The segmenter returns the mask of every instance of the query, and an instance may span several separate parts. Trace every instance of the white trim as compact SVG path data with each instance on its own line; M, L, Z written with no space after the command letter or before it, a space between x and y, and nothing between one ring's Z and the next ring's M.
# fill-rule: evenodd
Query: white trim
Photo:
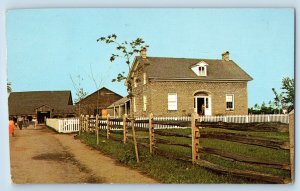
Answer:
M205 116L211 116L212 112L212 108L211 97L210 95L206 96L202 96L202 95L200 96L194 96L194 103L195 101L194 105L195 105L194 111L197 112L198 110L198 102L197 104L198 100L196 99L200 98L203 98L204 99L205 109ZM207 106L207 100L208 102L208 109Z
M147 82L147 78L146 73L143 73L143 81L145 85Z
M147 109L147 96L145 95L143 95L143 111L146 111Z
M132 98L133 104L133 112L136 112L136 98L134 97Z
M225 99L225 105L226 111L233 111L235 108L234 98L234 94L226 94ZM227 108L227 96L230 97L232 97L232 108ZM229 100L228 102L230 102Z
M134 86L136 89L137 85L137 77L134 77L133 82L134 80Z
M177 111L178 109L178 98L177 93L168 93L168 98L167 96L168 102L167 102L168 104L168 111Z
M202 61L198 63L191 67L191 68L196 75L199 76L207 76L207 66L208 64L203 61ZM202 71L204 72L200 72L200 69L202 66L204 70Z

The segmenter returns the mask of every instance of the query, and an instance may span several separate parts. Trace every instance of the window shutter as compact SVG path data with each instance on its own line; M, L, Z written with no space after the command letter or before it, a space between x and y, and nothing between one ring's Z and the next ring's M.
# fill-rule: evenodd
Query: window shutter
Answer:
M177 110L177 93L169 93L168 96L168 110Z

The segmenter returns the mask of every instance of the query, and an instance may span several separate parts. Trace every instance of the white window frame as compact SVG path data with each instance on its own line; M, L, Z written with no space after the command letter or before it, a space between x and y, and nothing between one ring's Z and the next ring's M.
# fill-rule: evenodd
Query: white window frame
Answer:
M144 84L148 83L147 82L147 78L146 73L143 73Z
M168 93L168 98L167 96L168 102L168 111L177 111L178 109L178 97L177 93ZM173 96L175 97L175 99L170 97ZM172 100L173 99L175 100Z
M136 112L136 98L134 96L132 100L133 100L133 112Z
M234 98L234 94L226 94L225 99L225 104L226 110L231 111L233 111L235 109L235 105L234 101L235 103ZM227 108L227 102L230 102L228 101L227 101L227 97L231 96L232 98L232 108Z
M134 76L134 87L137 87L137 81L136 83L137 79L136 76L135 78Z
M145 94L143 97L143 111L147 111L147 97Z
M199 76L207 76L207 73L206 66L199 66L198 71L199 69ZM200 68L203 68L203 70L200 70Z
M199 76L207 76L207 68L208 64L203 61L200 62L196 64L191 68L196 75ZM200 73L200 68L203 68L203 71L202 69Z

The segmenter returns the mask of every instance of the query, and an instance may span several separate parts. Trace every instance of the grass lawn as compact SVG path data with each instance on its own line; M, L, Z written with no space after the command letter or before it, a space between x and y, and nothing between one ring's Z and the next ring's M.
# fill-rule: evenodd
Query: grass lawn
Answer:
M96 137L94 134L84 133L77 137L85 143L94 148L100 150L104 153L114 158L122 164L138 169L149 176L163 183L263 183L261 182L235 177L229 174L219 174L198 166L193 166L190 162L186 162L155 155L151 156L149 153L149 149L139 145L140 163L136 163L134 148L132 143L123 144L121 140L123 139L122 131L115 132L111 132L111 137L121 141L111 140L106 140L106 131L100 131L100 144L96 146ZM259 160L269 160L284 163L289 163L289 150L280 150L245 144L231 142L223 140L200 138L200 146L219 149L238 154L252 157ZM250 170L280 176L286 178L290 177L290 172L286 170L277 169L259 166L231 160L227 160L210 154L200 153L200 158L225 167L244 170ZM200 130L200 133L210 131L227 132L241 134L246 134L268 138L276 139L285 141L288 140L288 133L244 132L246 131L238 131L206 128ZM191 158L191 148L161 144L154 145L161 151L166 153L170 153L174 156ZM168 136L164 136L156 134L154 138L166 140L172 143L191 144L191 138ZM191 129L168 129L166 130L155 130L155 132L170 132L185 135L191 135ZM137 131L138 143L148 144L148 139L139 139L139 137L145 138L150 134L146 131Z

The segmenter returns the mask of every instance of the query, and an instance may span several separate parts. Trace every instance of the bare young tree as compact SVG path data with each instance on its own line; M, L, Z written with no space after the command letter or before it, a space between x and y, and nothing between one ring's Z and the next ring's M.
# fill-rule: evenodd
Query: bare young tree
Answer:
M84 91L83 87L81 85L81 81L83 81L83 77L82 79L80 75L77 75L77 80L79 81L75 82L72 76L70 74L70 78L72 82L74 88L76 92L76 99L74 100L77 104L78 102L78 116L82 115L81 114L81 100L82 100L89 94L85 91Z

